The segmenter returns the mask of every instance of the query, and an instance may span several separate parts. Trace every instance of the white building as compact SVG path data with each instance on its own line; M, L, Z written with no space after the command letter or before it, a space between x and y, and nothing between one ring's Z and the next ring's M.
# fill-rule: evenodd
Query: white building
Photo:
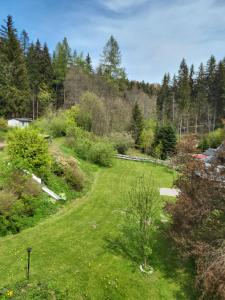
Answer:
M8 127L15 127L24 128L30 125L28 124L33 120L29 118L14 118L9 120L8 121Z

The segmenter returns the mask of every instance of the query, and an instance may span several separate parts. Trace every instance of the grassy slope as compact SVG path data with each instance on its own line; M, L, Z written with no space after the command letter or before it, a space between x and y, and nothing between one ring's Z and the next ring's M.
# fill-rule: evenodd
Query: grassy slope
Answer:
M188 274L179 268L170 248L162 236L158 240L155 251L153 267L157 270L150 278L139 272L138 267L126 253L126 251L118 251L107 241L119 234L122 217L121 210L123 208L128 189L134 178L140 174L152 172L159 185L164 187L172 185L173 173L164 167L147 164L115 160L113 167L108 169L99 169L95 173L95 180L91 190L84 198L72 202L64 209L35 227L24 231L18 235L0 239L0 286L14 283L24 278L26 261L26 246L33 246L32 261L32 280L43 280L60 289L68 288L72 299L151 299L191 299L185 292L185 284L189 284Z

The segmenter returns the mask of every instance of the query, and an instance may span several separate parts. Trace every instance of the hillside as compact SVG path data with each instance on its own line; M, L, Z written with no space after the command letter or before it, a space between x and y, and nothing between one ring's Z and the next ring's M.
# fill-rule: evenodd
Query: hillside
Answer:
M85 197L75 200L55 215L44 221L35 227L24 231L16 236L10 236L0 239L0 262L1 266L0 275L0 286L9 286L13 289L14 284L25 279L26 253L26 247L30 246L33 248L31 266L31 281L40 281L48 283L53 287L63 291L68 290L68 299L191 299L190 292L187 296L185 287L189 285L189 274L179 268L179 263L176 259L172 250L164 238L162 227L159 233L153 254L152 264L156 271L152 276L146 276L141 273L133 255L131 248L127 248L120 239L123 220L123 209L126 203L128 189L136 177L144 172L148 174L152 173L158 185L162 187L170 187L173 180L173 171L161 166L156 165L115 160L112 168L94 168L94 179L91 190ZM69 155L69 150L62 148Z

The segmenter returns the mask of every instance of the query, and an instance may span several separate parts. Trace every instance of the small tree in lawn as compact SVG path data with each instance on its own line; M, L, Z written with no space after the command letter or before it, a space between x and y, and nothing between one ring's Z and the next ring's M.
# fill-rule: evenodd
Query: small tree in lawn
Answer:
M142 256L143 266L145 271L153 269L148 265L148 259L152 252L153 234L155 232L157 219L159 218L160 212L160 206L159 193L157 188L153 180L152 176L149 177L141 176L131 188L129 192L129 203L127 212L127 216L130 222L132 222L132 227L136 230L138 242L140 247L140 252Z

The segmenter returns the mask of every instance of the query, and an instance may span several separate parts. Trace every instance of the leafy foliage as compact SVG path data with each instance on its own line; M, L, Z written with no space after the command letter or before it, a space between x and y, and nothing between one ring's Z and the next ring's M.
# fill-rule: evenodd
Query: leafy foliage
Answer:
M200 149L202 150L206 150L209 148L215 148L219 147L224 140L225 140L225 130L223 129L219 128L214 131L209 133L209 134L203 136L200 141L199 146Z
M152 236L156 229L157 221L159 217L159 213L161 209L161 204L159 198L159 193L155 184L152 177L150 179L143 176L137 179L136 183L131 188L129 194L129 199L130 199L127 210L127 214L128 222L131 223L133 229L136 233L136 239L138 239L138 243L142 254L142 262L146 268L148 265L148 260L152 253L152 246L154 241Z
M48 153L48 145L44 138L40 135L38 131L31 129L27 128L25 129L16 129L8 134L8 153L10 157L12 163L18 168L26 169L27 170L32 171L42 177L46 176L49 170L50 162L50 157Z
M120 132L122 133L116 132L118 133L112 133L109 137L113 144L115 149L120 154L126 154L127 150L133 146L134 146L134 141L130 134L129 134L125 132Z

